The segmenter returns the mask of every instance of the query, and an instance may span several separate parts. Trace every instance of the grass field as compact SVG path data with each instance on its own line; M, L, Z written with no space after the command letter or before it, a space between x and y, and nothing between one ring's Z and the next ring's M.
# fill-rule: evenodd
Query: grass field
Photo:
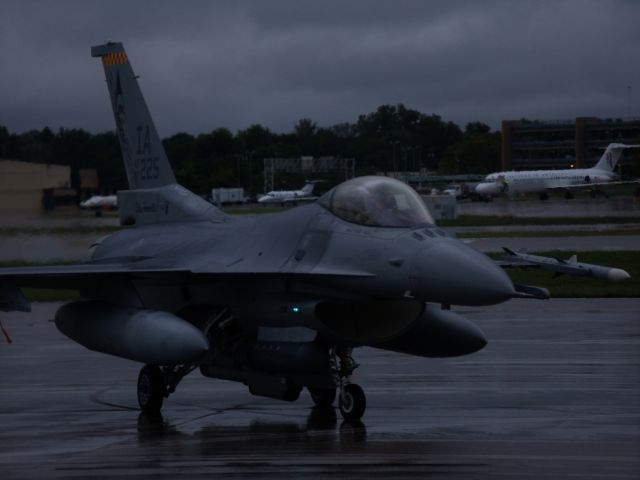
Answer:
M499 226L532 226L567 225L585 225L608 224L636 224L640 223L640 217L533 217L516 217L508 215L483 216L479 215L460 215L458 218L450 220L443 219L438 221L438 225L446 227Z
M526 237L574 237L597 236L615 236L640 235L640 228L630 228L626 229L614 229L592 230L558 230L536 231L523 230L521 231L505 231L501 232L491 231L462 232L455 234L459 238L508 238L515 237L519 238Z

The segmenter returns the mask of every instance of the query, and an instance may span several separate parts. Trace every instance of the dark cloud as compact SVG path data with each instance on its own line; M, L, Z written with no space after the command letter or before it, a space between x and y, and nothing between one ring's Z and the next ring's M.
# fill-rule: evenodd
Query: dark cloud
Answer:
M625 117L627 110L627 86L633 86L632 114L640 116L640 70L636 59L639 46L640 2L591 0L522 2L504 1L423 2L418 0L384 1L332 1L318 2L284 1L98 2L74 1L46 2L20 1L0 3L0 61L2 65L0 123L15 132L46 126L103 130L113 128L100 64L89 56L89 46L109 40L123 41L162 135L179 131L200 132L223 126L236 130L257 122L277 131L289 131L298 119L308 116L324 126L352 120L384 103L400 103L463 125L470 121L483 121L497 128L501 119L526 117L545 119L570 118L581 115Z

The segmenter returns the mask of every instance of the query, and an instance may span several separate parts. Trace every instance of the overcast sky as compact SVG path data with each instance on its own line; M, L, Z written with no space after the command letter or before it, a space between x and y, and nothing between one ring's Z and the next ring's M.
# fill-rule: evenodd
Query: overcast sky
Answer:
M197 134L225 126L234 132L258 122L277 132L289 132L300 118L310 118L322 126L357 121L357 115L374 111L379 105L400 103L427 114L436 114L463 127L468 121L481 121L499 129L501 119L569 119L579 116L620 117L640 115L640 0L530 1L417 1L301 0L265 1L57 1L1 0L0 9L0 124L15 132L44 128L82 128L94 132L114 129L101 63L90 57L90 47L108 40L123 42L162 137L181 131Z

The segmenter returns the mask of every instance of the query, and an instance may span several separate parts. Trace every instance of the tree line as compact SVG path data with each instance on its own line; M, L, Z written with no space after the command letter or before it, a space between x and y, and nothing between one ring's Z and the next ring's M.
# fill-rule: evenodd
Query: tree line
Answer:
M253 193L263 190L263 159L272 157L331 156L356 159L356 173L360 175L397 170L414 171L422 168L443 173L484 173L500 169L501 134L480 122L470 122L462 129L453 122L447 122L435 114L428 115L400 105L382 105L371 113L360 115L355 123L344 123L321 128L309 118L300 119L289 133L276 133L261 125L255 124L234 134L228 128L217 128L209 133L198 134L178 133L162 140L179 183L198 193L206 193L213 187L240 186ZM127 185L116 131L93 134L81 129L61 129L55 133L48 127L19 134L9 132L6 127L0 126L0 158L71 166L72 187L78 187L78 173L80 169L95 168L102 188L106 190L126 189ZM294 176L278 182L278 188L295 188L301 179Z

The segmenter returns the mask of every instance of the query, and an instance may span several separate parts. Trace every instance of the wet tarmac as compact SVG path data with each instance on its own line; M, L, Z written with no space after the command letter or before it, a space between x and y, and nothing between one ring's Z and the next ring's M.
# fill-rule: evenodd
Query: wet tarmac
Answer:
M319 412L305 394L294 404L251 396L243 385L207 379L195 373L187 377L166 404L161 418L146 417L137 411L134 388L138 364L88 351L62 336L48 320L58 306L54 304L34 304L34 314L2 314L3 322L15 342L0 346L0 478L279 478L518 478L637 479L640 475L640 299L557 300L545 301L513 301L494 307L459 310L483 328L490 343L478 354L449 360L425 359L364 348L356 351L358 381L367 391L368 408L361 424L346 425L333 410Z

